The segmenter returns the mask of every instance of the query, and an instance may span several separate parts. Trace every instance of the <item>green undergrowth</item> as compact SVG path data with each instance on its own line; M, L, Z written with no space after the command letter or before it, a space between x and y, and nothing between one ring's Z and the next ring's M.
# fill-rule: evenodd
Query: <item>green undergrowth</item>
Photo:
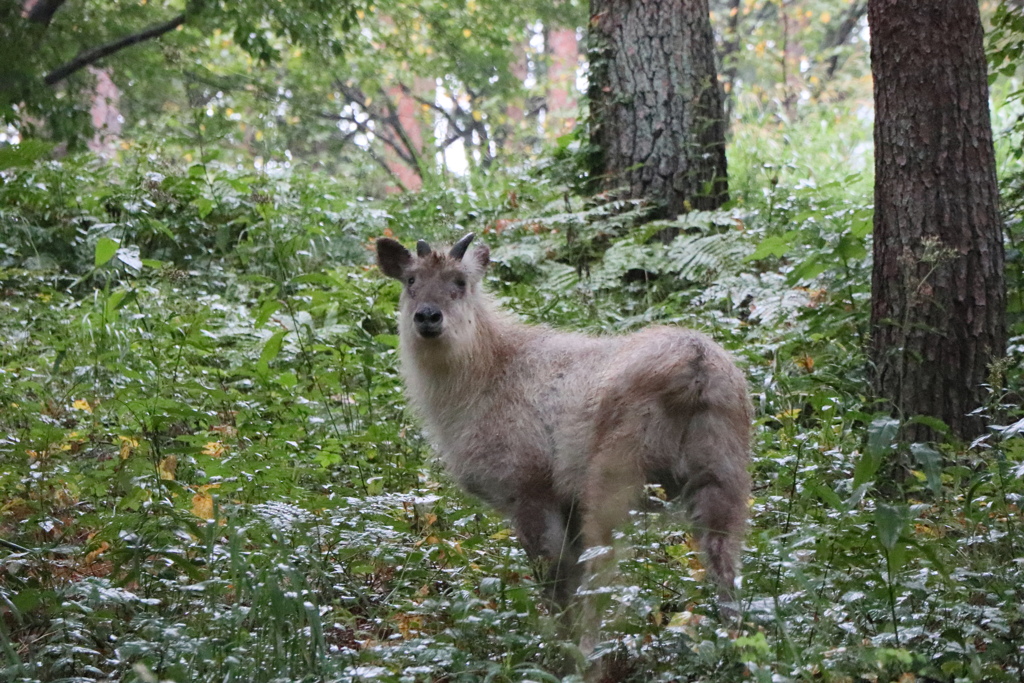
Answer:
M0 535L0 679L15 681L576 681L584 657L539 598L536 573L504 521L456 490L439 470L401 396L394 313L400 291L372 268L371 239L382 234L445 241L473 229L492 247L491 292L527 321L600 333L628 331L655 322L705 329L734 353L748 375L757 413L752 520L743 569L743 623L737 628L719 618L684 523L666 511L637 512L625 539L600 646L606 681L1019 681L1024 675L1024 441L1020 400L1021 329L1015 328L1010 361L992 376L988 434L972 444L897 442L898 424L869 403L863 350L867 328L871 208L862 176L809 179L798 164L757 168L729 208L651 223L652 206L607 196L594 201L563 195L549 175L523 170L483 188L459 187L371 203L310 172L282 169L255 174L222 166L213 158L179 164L145 149L112 166L86 158L52 162L23 159L4 172L0 193Z

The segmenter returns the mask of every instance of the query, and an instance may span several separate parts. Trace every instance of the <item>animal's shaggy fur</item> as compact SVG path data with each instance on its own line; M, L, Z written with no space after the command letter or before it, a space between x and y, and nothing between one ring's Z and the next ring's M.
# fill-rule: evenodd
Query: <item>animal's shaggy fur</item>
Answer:
M561 605L569 604L585 571L579 560L584 549L611 545L613 529L623 521L647 482L659 484L671 498L681 499L723 599L732 598L738 556L745 530L750 483L747 471L751 414L745 379L728 354L705 334L672 327L652 327L627 336L594 337L520 323L498 309L480 284L490 256L486 245L465 253L472 235L467 235L448 254L432 250L422 241L415 256L393 240L383 238L377 241L378 262L384 273L403 282L399 319L401 362L409 399L422 419L447 469L463 488L509 516L529 556L550 560L549 592Z

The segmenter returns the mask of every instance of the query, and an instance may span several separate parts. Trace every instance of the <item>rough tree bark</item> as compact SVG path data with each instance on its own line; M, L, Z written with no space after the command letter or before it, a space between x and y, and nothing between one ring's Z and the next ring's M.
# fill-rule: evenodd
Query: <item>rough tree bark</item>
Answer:
M714 44L707 0L591 0L589 93L592 143L596 150L591 169L606 190L627 185L630 195L664 202L670 217L692 209L715 209L728 200L723 109L714 56Z
M983 402L989 364L1004 354L1006 341L1004 265L982 28L977 0L869 0L869 16L875 107L875 175L874 259L872 283L872 354L877 392L902 416L926 415L941 419L960 437L969 438L983 430L983 420L967 415ZM933 436L925 426L911 425L904 436L916 440Z

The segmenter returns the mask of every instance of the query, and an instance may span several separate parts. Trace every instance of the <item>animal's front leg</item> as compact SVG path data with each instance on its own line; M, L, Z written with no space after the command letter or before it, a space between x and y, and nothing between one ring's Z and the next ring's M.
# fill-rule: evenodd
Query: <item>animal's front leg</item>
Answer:
M560 608L565 608L574 596L582 575L582 569L578 561L581 548L581 539L578 512L573 504L562 505L555 497L553 492L548 491L546 495L539 495L535 492L529 497L519 499L512 515L517 535L531 559L545 561L548 565L544 588L547 595Z

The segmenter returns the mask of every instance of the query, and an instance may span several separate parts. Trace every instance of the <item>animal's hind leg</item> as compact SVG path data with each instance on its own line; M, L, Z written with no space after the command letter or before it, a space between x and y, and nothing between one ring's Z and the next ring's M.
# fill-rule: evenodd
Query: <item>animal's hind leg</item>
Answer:
M638 435L621 430L602 439L600 447L591 460L584 489L582 526L587 590L580 607L578 629L581 635L580 649L588 655L593 651L598 641L601 617L608 605L609 597L600 591L609 581L614 571L613 531L626 520L644 482L637 460Z
M629 512L638 498L644 479L636 459L637 437L633 434L621 434L616 438L606 439L591 461L585 486L583 506L583 540L586 554L593 555L589 563L589 573L593 575L605 574L613 556L612 550L614 530L628 519Z

